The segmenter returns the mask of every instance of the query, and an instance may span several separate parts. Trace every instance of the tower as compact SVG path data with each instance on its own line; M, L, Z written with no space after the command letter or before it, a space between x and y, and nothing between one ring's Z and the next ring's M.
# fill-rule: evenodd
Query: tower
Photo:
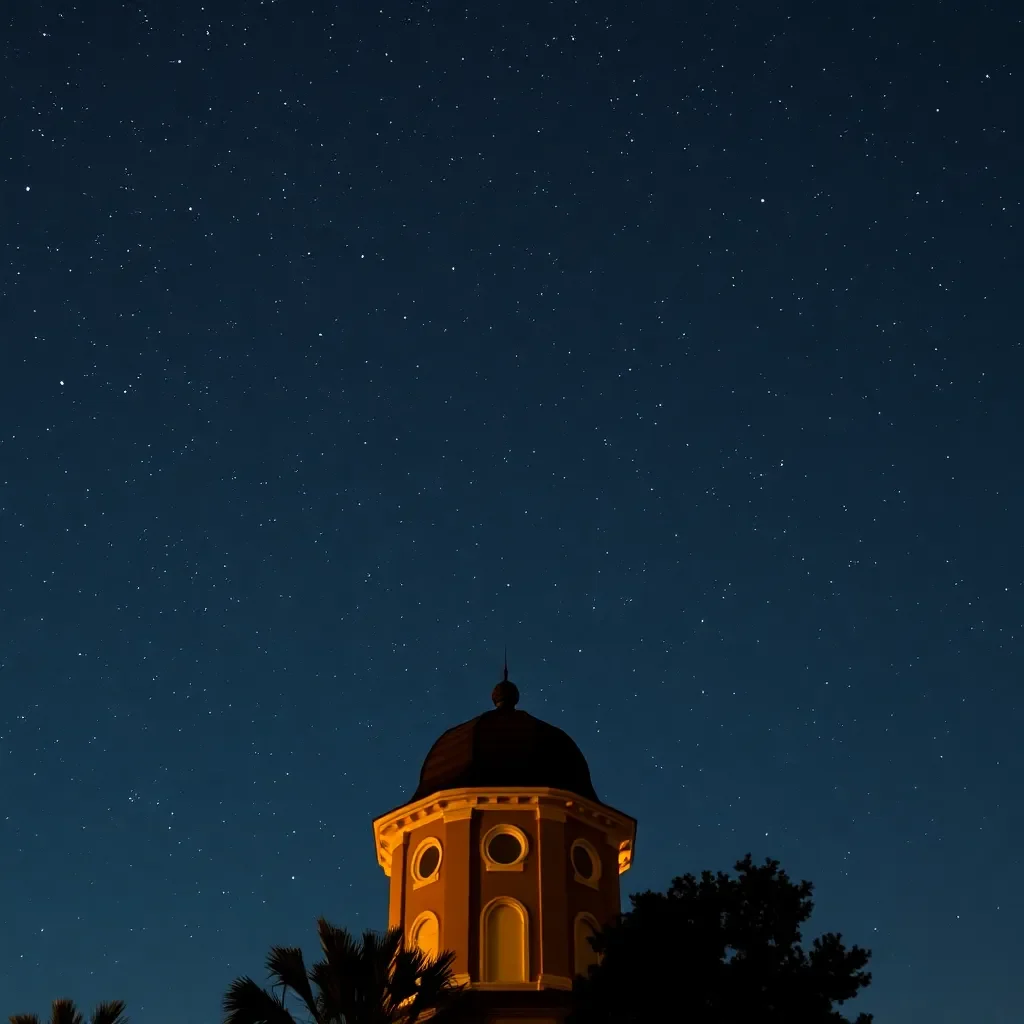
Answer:
M506 675L491 693L495 708L444 732L431 748L422 766L418 788L407 802L373 821L378 861L390 879L389 927L402 926L407 941L432 954L443 948L454 951L456 981L466 986L473 1019L494 1024L516 1019L529 1024L554 1024L565 1017L574 974L583 973L596 957L586 938L613 919L620 909L619 875L631 866L637 822L598 800L583 753L565 732L518 709L519 691Z

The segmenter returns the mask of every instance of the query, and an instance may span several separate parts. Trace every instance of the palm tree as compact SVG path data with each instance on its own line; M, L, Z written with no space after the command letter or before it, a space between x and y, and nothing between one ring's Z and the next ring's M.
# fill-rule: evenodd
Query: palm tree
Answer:
M116 1000L102 1003L95 1008L90 1019L90 1024L127 1024L128 1019L124 1013L126 1003ZM71 999L56 999L52 1004L49 1024L84 1024L84 1017ZM16 1014L9 1017L10 1024L40 1024L40 1018L34 1014Z
M234 980L223 1000L224 1024L297 1024L284 1001L289 989L302 1004L313 1024L409 1024L452 1007L460 988L455 984L452 969L455 954L449 951L432 958L417 948L405 948L401 927L391 928L383 935L367 930L358 943L346 929L337 928L321 917L317 925L323 957L307 971L301 949L294 947L272 947L266 962L272 986L280 992L268 992L248 976Z

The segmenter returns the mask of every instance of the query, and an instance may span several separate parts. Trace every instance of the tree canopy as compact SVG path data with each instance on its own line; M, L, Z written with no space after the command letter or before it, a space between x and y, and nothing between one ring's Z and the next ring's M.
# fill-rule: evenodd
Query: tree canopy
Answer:
M811 882L793 883L774 859L756 866L749 854L735 865L736 875L704 871L699 879L691 873L674 879L666 893L648 891L630 896L632 908L592 940L603 960L584 978L575 979L573 1024L649 1024L653 1020L678 1019L697 1024L851 1024L834 1006L850 999L871 982L865 970L871 952L855 945L847 949L840 934L823 934L804 949L801 929L813 911ZM871 1024L871 1014L858 1014L853 1024Z

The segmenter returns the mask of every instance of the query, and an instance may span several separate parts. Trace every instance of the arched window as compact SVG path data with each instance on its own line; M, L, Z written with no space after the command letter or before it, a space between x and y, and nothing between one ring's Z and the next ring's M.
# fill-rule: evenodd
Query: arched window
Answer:
M440 947L439 922L435 914L428 911L418 915L409 931L410 943L429 956L434 957L438 955Z
M589 941L599 930L596 920L589 914L582 913L577 915L574 925L574 974L587 976L590 966L600 963L600 957L594 950Z
M483 912L482 919L481 981L490 982L518 983L528 981L528 963L527 944L528 940L527 915L525 908L516 901L503 897L490 902Z

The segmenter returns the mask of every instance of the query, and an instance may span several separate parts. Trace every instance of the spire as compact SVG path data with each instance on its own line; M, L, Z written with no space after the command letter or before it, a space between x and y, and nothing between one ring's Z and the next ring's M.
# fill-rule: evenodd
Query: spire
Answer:
M515 684L509 679L507 659L507 645L504 658L503 678L493 689L491 697L496 709L500 711L509 711L514 710L519 700L519 691Z

